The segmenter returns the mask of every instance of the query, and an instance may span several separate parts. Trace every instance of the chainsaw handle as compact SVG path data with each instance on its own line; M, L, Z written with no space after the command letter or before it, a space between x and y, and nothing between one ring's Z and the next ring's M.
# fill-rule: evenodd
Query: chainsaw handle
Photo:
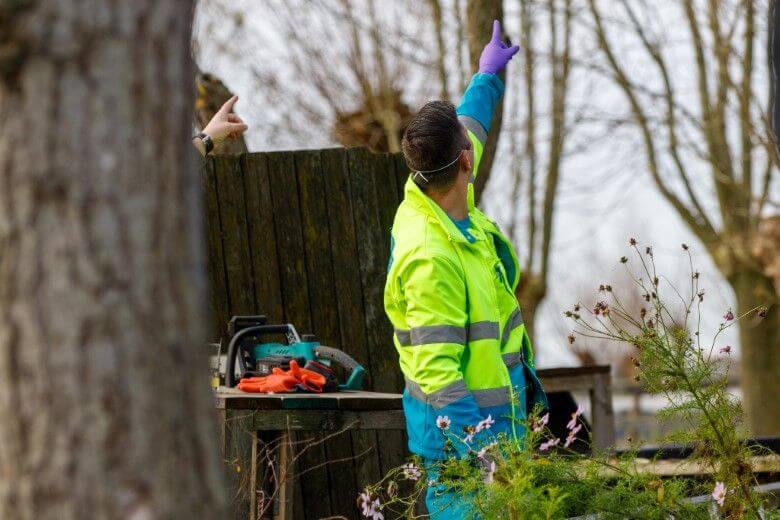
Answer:
M292 337L287 339L293 342L300 342L301 339L296 329L292 324L288 323L289 324L262 325L250 327L252 329L253 335L260 336L271 334L285 334Z
M261 325L251 326L240 330L231 338L227 352L226 367L226 386L231 387L235 387L238 381L235 373L235 364L238 360L242 373L246 371L246 366L243 358L240 352L240 340L247 336L256 336L258 337L269 334L286 334L289 340L296 342L300 342L300 337L292 324L283 324L279 325Z
M315 355L319 358L335 361L351 371L356 367L360 367L360 364L350 356L342 351L328 346L318 345L320 346L315 347Z
M315 355L319 358L331 360L336 362L345 368L349 370L349 377L347 382L339 387L343 389L358 390L362 389L363 378L365 371L363 367L352 357L340 350L331 347L320 345L315 348Z

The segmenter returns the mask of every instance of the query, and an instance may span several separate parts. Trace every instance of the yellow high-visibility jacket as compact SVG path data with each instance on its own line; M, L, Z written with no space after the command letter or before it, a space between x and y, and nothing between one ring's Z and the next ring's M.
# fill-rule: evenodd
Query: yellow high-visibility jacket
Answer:
M501 433L517 438L523 434L522 420L533 403L546 404L546 398L533 368L532 349L515 294L520 274L517 257L510 243L493 222L474 206L473 185L494 108L503 92L503 84L497 76L490 74L475 74L457 110L459 118L466 128L474 150L474 167L468 197L470 225L468 238L435 202L425 195L410 177L405 186L405 197L397 211L391 234L392 249L384 296L385 310L395 330L394 341L406 383L403 400L411 451L429 459L440 459L463 453ZM465 437L469 426L474 427L489 417L494 422L467 443L457 439Z

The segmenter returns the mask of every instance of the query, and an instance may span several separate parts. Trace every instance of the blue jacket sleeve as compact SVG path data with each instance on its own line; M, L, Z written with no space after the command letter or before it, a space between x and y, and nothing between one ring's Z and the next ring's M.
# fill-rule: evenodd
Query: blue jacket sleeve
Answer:
M484 144L487 136L495 109L504 91L504 84L497 75L486 73L477 73L473 77L469 85L464 93L458 106L456 112L464 126L474 134Z

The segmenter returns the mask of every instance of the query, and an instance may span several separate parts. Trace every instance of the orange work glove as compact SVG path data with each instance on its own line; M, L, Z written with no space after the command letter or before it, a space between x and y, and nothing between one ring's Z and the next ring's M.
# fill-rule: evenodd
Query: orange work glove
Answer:
M326 383L326 379L325 376L317 372L304 368L300 368L296 361L294 360L290 362L290 373L297 379L300 385L307 390L317 393L321 393Z
M241 390L245 392L260 393L283 393L292 391L299 383L298 379L291 374L291 370L286 372L277 367L272 370L272 375L258 377L242 378L237 386ZM291 365L296 362L292 360Z

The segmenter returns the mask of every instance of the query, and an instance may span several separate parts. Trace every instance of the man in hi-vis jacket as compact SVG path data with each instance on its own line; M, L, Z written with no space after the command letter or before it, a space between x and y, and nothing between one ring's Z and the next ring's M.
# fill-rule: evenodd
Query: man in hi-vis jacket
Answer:
M505 87L497 75L519 49L505 45L500 39L501 25L495 20L492 38L481 54L478 73L474 75L457 108L448 102L434 101L425 105L406 128L402 141L403 153L411 170L403 201L397 211L391 234L392 249L384 296L385 310L395 330L394 338L406 384L403 399L410 449L424 460L430 483L425 501L432 518L463 518L471 515L469 500L436 483L437 461L475 451L501 434L517 439L524 434L522 421L535 403L547 404L533 367L532 349L515 294L521 272L512 246L496 225L475 206L473 184L494 111Z

